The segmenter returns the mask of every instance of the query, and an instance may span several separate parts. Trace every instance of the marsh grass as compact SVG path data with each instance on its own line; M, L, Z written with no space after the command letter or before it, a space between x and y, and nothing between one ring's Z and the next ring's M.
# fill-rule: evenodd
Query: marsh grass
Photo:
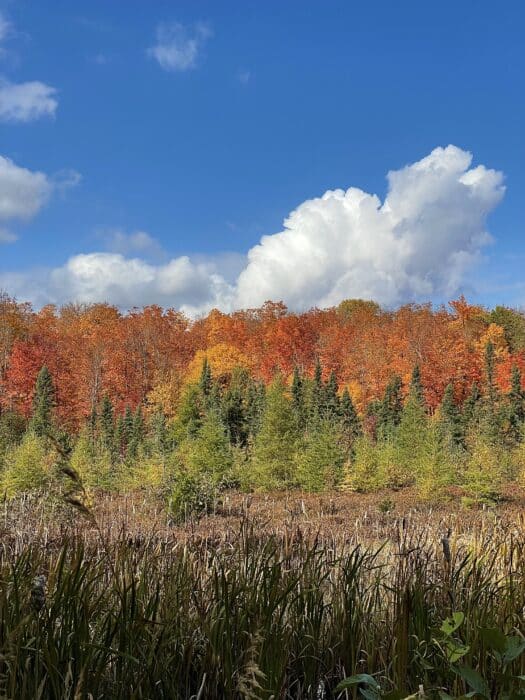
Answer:
M39 698L256 698L331 698L337 685L347 675L371 672L384 688L407 692L442 687L453 693L464 692L463 681L444 664L434 640L444 617L459 609L466 615L460 633L470 647L465 661L493 683L495 670L479 629L488 628L523 634L525 603L525 528L519 518L506 519L487 513L451 533L443 532L443 514L409 512L401 517L374 511L343 527L312 530L313 508L325 509L330 519L337 518L338 506L313 501L286 508L290 515L282 524L259 520L241 502L235 519L222 530L210 528L208 537L191 522L184 530L172 528L160 518L138 532L122 526L113 529L102 519L97 531L89 523L65 525L54 512L35 516L36 502L25 501L4 512L4 535L0 558L0 697L21 700ZM37 521L30 539L23 526L16 532L17 517L22 509L29 509ZM41 605L34 606L36 577L45 577L45 586L40 586ZM513 672L525 674L524 661L517 659ZM124 509L128 518L137 505L129 502ZM447 534L449 554L445 555L442 539ZM354 697L345 690L340 697Z

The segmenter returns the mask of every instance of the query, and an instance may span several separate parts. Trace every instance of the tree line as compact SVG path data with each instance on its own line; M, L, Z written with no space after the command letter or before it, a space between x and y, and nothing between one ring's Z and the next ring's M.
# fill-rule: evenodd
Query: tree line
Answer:
M213 364L204 356L199 376L183 385L174 415L169 417L160 407L128 406L120 413L106 394L77 431L68 431L58 418L56 386L47 365L40 369L34 389L30 418L11 410L0 414L0 484L7 497L32 489L52 490L64 454L87 488L115 491L151 487L168 497L175 514L190 509L206 510L224 489L262 490L301 489L315 493L337 489L361 492L416 487L422 498L435 499L448 497L456 487L467 502L492 502L501 497L506 484L523 481L525 462L525 396L519 366L512 365L507 392L500 389L496 381L497 350L491 340L486 344L481 382L473 382L467 396L460 402L455 384L448 383L439 406L433 411L426 401L420 366L414 365L407 387L398 375L392 375L381 397L370 401L364 411L358 411L348 387L340 388L334 371L326 372L318 358L310 375L295 367L290 377L277 372L269 384L255 378L244 366L234 367L228 377L214 372Z

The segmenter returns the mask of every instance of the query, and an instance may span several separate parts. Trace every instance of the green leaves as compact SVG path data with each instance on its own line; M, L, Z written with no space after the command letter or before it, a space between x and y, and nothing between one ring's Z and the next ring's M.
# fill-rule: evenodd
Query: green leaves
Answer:
M465 618L464 613L460 612L454 612L451 617L445 619L442 624L440 629L444 634L445 636L449 636L455 632L462 624Z

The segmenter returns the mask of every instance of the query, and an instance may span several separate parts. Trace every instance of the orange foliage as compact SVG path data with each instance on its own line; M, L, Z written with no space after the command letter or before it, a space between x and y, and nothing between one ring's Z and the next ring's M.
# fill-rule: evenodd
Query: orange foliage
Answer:
M0 293L0 408L14 408L26 415L30 413L35 379L43 363L48 365L57 389L59 418L74 429L98 406L105 393L109 395L118 413L142 403L151 411L159 407L172 416L183 383L199 379L204 357L210 362L214 376L227 383L235 366L245 367L257 378L269 382L277 371L289 377L295 365L311 377L318 357L326 379L333 370L342 389L346 385L362 412L369 401L380 397L393 373L400 375L406 391L414 365L420 366L426 400L432 411L438 406L448 382L453 382L459 401L468 394L473 381L483 381L485 344L491 339L496 351L496 381L505 390L513 363L525 371L525 353L510 353L502 327L489 322L489 315L481 306L471 305L463 298L450 302L450 308L410 304L391 312L380 309L376 304L350 299L335 308L291 314L282 302L266 302L262 307L226 314L214 309L204 318L192 321L176 310L150 306L124 314L108 304L44 307L38 313Z

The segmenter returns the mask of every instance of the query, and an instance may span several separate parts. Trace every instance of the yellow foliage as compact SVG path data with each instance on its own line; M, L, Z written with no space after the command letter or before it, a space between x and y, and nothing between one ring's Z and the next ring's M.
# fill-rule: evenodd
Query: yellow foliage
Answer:
M197 381L200 377L204 360L207 359L211 369L212 376L220 381L228 381L231 377L233 370L238 367L250 369L250 362L247 356L235 347L225 343L219 343L205 350L197 351L187 370L186 381L190 383Z
M477 348L480 353L484 354L486 347L489 342L492 342L495 352L496 359L501 360L505 359L509 353L504 329L500 326L494 323L490 323L486 330L480 338L477 344Z
M156 381L153 387L147 395L146 412L150 415L159 410L169 419L174 417L180 396L182 385L182 378L177 374L173 374L167 379Z

